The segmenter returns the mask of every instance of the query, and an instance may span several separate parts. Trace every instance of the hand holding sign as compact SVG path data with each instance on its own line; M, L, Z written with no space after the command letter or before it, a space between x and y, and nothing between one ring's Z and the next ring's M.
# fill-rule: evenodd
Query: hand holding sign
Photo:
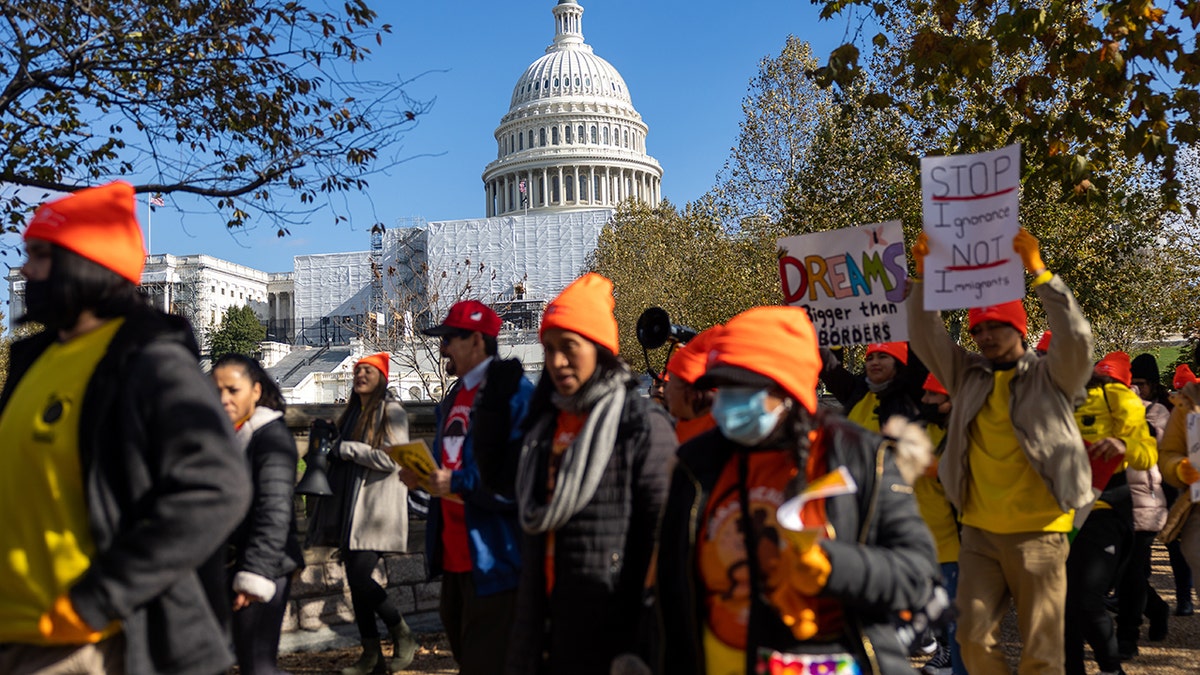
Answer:
M1027 271L1036 276L1045 271L1046 267L1040 255L1040 245L1038 239L1022 227L1014 238L1013 243L1014 251L1019 254Z
M1025 292L1020 260L1014 255L1013 238L1018 232L1020 145L1014 145L997 151L961 156L929 157L921 159L924 229L928 236L929 250L921 268L926 277L925 304L928 309L951 309L995 305L1021 298Z
M924 277L924 262L925 258L929 253L929 240L928 235L921 231L911 249L911 254L914 260L915 270L918 277Z

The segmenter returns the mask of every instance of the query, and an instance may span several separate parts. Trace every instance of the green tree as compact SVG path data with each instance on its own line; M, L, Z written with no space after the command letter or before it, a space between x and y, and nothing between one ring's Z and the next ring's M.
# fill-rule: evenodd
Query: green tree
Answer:
M220 326L211 331L209 347L210 356L213 361L228 353L235 353L253 356L259 353L259 344L266 338L266 328L248 305L238 307L228 307L222 315Z
M0 0L0 82L0 185L0 207L12 231L28 216L30 188L64 192L118 177L131 177L138 192L197 195L208 198L231 227L246 224L254 210L281 233L322 195L363 190L368 175L379 170L384 153L430 106L405 95L405 82L362 82L347 76L391 30L363 0L331 4L298 0L241 0L226 2L131 3L114 0Z
M780 204L778 220L771 225L779 235L800 234L897 219L902 220L908 242L922 229L919 159L928 152L969 152L992 148L952 146L956 124L947 120L970 119L981 104L973 91L963 90L953 107L939 107L897 86L889 91L910 106L911 114L875 105L866 85L886 81L904 51L891 47L878 49L862 79L843 90L838 105L830 104L827 93L813 87L810 76L813 60L801 43L791 37L779 55L762 61L745 103L746 117L726 168L737 167L733 179L757 176L778 177L766 198ZM1108 173L1108 185L1121 194L1121 201L1065 199L1060 184L1027 178L1022 187L1021 222L1042 240L1047 262L1068 281L1094 325L1101 349L1129 349L1135 341L1160 338L1195 319L1196 304L1187 300L1198 272L1194 228L1183 226L1192 216L1166 214L1141 159L1119 159ZM745 212L743 196L754 186L769 185L763 180L737 182L726 178L718 187L721 201L732 213ZM996 78L1010 82L1029 70L1032 56L1021 54L996 62ZM1031 298L1029 304L1033 331L1045 328L1039 305ZM896 27L896 32L920 33L921 17L909 17L912 23ZM1037 157L1025 157L1027 173L1036 174ZM780 141L779 133L792 134L792 141Z
M622 204L602 231L588 268L609 278L614 282L615 312L620 331L619 340L626 358L637 365L636 320L647 307L656 306L666 309L673 322L700 330L725 321L749 307L778 303L781 295L773 233L763 226L764 220L747 219L736 233L727 232L712 198L707 196L680 211L666 200L654 208L630 201Z
M845 91L867 82L871 105L896 108L918 121L924 119L920 107L941 112L945 132L935 139L949 153L1021 143L1028 162L1026 182L1056 183L1065 199L1101 197L1123 206L1121 185L1112 185L1110 173L1123 161L1138 158L1152 171L1166 207L1177 208L1182 185L1178 171L1179 150L1200 140L1200 56L1197 52L1196 29L1200 22L1200 1L1176 0L1168 11L1151 0L1063 2L1017 2L1013 0L902 0L894 3L871 0L812 0L822 6L822 19L865 10L883 29L870 40L875 50L893 50L897 57L889 71L870 73L859 61L864 44L852 42L836 48L816 74L820 83ZM917 107L900 91L920 98Z

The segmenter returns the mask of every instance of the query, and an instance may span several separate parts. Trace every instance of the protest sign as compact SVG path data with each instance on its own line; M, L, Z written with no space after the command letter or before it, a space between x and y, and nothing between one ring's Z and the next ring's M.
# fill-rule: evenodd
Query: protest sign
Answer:
M783 253L780 259L780 273L786 304L804 308L813 322L820 345L825 346L864 344L908 340L907 317L903 307L907 270L901 221L889 221L884 223L782 238L777 241Z
M1012 145L1000 150L977 154L922 158L921 165L924 229L928 236L930 251L924 262L926 309L954 309L989 306L1019 299L1025 294L1022 262L1011 246L1019 227L1018 208L1020 168L1020 145Z

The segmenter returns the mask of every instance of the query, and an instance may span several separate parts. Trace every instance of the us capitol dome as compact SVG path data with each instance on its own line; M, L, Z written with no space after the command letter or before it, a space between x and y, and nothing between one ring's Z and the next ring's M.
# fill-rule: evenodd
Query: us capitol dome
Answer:
M495 131L498 158L487 165L483 174L487 217L531 211L562 211L611 208L630 197L653 205L661 200L662 167L646 151L647 126L636 111L623 78L613 66L593 53L592 47L583 42L582 23L583 7L574 0L559 0L553 10L556 36L544 55L532 63L519 78L513 90L510 107Z

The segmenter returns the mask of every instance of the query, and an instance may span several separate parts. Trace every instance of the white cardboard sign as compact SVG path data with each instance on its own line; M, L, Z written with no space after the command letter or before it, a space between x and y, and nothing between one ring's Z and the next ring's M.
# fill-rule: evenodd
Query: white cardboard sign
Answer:
M820 346L831 346L903 341L908 340L907 317L904 307L906 282L908 275L901 221L895 220L883 223L782 238L777 241L781 250L780 273L786 304L804 308L815 326Z
M1011 246L1018 229L1020 162L1020 144L998 150L977 154L921 158L924 232L928 235L930 251L924 262L925 308L942 310L989 306L1022 298L1025 293L1022 262Z

